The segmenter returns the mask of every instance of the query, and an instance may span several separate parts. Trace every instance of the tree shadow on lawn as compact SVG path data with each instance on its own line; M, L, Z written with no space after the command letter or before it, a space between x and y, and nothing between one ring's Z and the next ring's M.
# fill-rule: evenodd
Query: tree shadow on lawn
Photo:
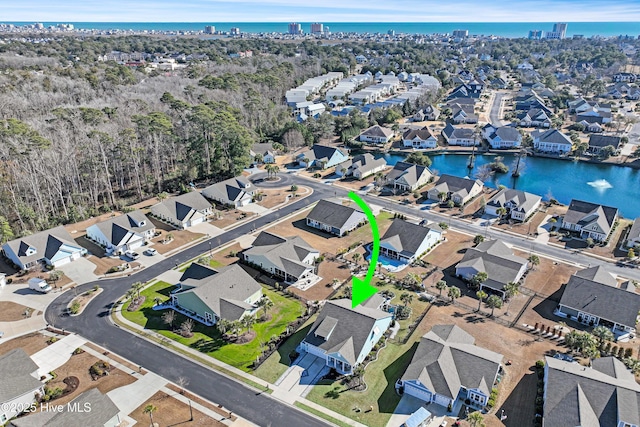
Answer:
M298 345L306 336L309 332L313 324L310 324L305 327L299 330L285 341L278 349L276 353L280 356L279 363L287 366L291 365L293 361L289 359L289 355L295 350Z
M391 364L384 369L384 375L388 384L378 399L379 413L393 413L397 405L400 400L400 396L395 392L395 384L398 379L401 378L412 359L418 346L418 342L415 342L406 352L399 357Z

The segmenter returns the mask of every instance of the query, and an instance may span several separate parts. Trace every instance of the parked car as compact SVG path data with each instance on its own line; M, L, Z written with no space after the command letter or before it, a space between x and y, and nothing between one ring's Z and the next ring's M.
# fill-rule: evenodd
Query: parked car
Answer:
M148 248L150 249L146 249L143 253L148 256L153 256L157 254L157 250L153 248Z
M52 289L50 285L43 279L39 278L32 278L28 280L29 289L31 289L41 293L47 293L51 291Z
M133 260L135 260L139 258L140 256L137 252L131 251L126 251L125 254L125 256Z

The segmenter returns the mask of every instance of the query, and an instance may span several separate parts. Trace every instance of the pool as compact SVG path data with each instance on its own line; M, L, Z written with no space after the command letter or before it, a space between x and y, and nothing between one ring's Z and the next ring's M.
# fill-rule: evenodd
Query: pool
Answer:
M405 268L408 264L396 259L392 259L381 255L379 255L378 260L378 264L382 265L382 267L391 272L396 272L400 271ZM364 247L366 248L368 255L364 258L369 262L371 258L371 245Z

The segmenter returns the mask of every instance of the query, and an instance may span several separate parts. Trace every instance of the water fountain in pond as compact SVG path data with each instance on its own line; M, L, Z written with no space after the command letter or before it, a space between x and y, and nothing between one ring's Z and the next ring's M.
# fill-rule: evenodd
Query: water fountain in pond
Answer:
M587 184L599 190L603 190L608 189L614 187L605 179L598 179L598 180L587 182Z

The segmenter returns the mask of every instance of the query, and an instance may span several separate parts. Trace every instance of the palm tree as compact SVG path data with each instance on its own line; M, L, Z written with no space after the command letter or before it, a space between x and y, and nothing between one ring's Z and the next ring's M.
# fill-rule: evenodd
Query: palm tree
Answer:
M278 172L280 172L280 170L279 166L275 165L272 165L272 172L274 176L275 177L276 177Z
M472 412L467 418L468 423L469 422L471 427L485 427L484 418L482 414L478 411L474 411L476 412Z
M503 216L507 214L507 209L503 207L499 207L501 208L496 209L496 213L498 214L499 218L501 218L501 220Z
M535 266L539 265L540 264L540 260L538 256L533 254L529 256L528 260L532 265L532 270L535 270Z
M613 341L614 337L614 335L610 329L605 326L600 325L594 328L591 333L594 336L599 339L599 345L601 346L603 345L605 341Z
M360 260L361 256L361 254L356 252L352 256L353 261L357 264L355 265L359 265L358 262Z
M447 197L447 193L445 192L439 192L437 196L441 204L442 203L443 203Z
M144 407L143 413L148 414L149 414L152 427L154 426L154 423L152 413L156 411L157 411L158 408L155 406L151 404L148 405Z
M239 320L235 320L230 323L230 330L231 330L233 335L238 336L238 332L242 325L241 321Z
M484 299L487 298L488 294L482 290L480 290L476 292L476 295L479 301L478 310L479 312L481 308L481 305Z
M413 297L413 295L409 293L402 293L400 297L400 301L403 302L405 307L409 305L412 301Z
M133 289L136 294L136 299L139 299L140 297L140 290L142 289L143 285L141 282L136 282L132 284L131 289Z
M162 298L158 297L155 297L154 300L154 304L156 305L160 305L162 302L163 301Z
M443 289L444 290L447 290L448 288L446 281L442 280L440 280L436 283L436 287L439 291L441 297Z
M350 286L345 286L343 289L343 296L348 299L351 299L352 295L352 287Z
M126 292L125 297L126 299L130 299L133 303L133 300L136 295L136 294L135 290L131 289L130 289Z
M224 334L229 330L230 330L231 325L231 321L222 318L218 320L217 325L218 330L223 334Z
M175 310L171 310L166 312L162 315L162 319L164 323L170 325L171 329L173 329L173 324L176 318Z
M353 374L354 378L356 378L358 382L358 386L362 384L362 380L365 372L364 366L361 364L360 364L353 370Z
M478 288L488 279L488 275L485 271L481 271L472 276L471 281L474 287Z
M629 357L623 360L628 369L630 369L633 374L635 374L640 373L640 359L635 359L631 357Z
M453 303L455 299L460 297L461 296L461 292L459 288L455 286L453 286L448 288L448 295L451 299L451 303Z
M514 297L519 294L519 288L520 284L516 282L510 282L506 285L505 285L503 289L505 294L505 298L508 300L507 313L508 315L508 311L511 303L511 298Z
M403 280L404 284L411 287L417 287L422 283L422 279L421 278L418 274L414 273L407 273Z
M499 308L503 306L503 301L499 296L495 295L490 295L492 296L489 296L486 302L486 305L491 308L491 317L493 317L495 308Z
M262 308L262 309L264 313L264 317L266 318L269 310L273 308L274 304L269 298L265 296L259 301L257 305Z
M255 319L253 316L249 315L250 316L244 316L241 320L243 326L247 328L247 332L250 332L252 327L255 323Z

